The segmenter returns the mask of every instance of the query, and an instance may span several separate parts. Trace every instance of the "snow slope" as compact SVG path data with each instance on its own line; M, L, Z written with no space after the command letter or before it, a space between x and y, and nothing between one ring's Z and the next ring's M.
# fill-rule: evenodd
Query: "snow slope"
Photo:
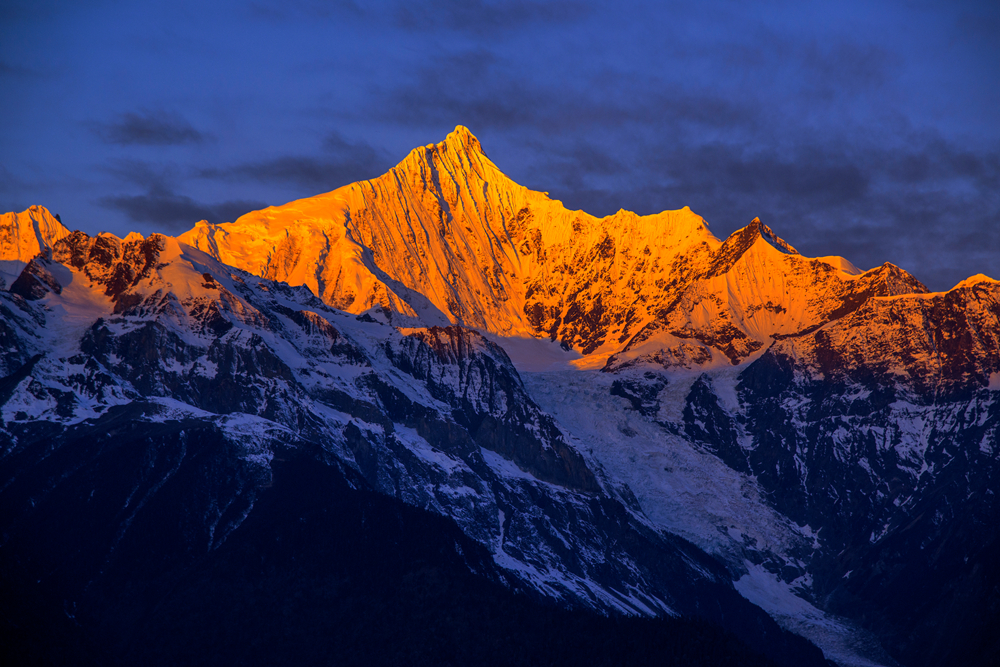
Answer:
M808 638L841 666L864 667L892 664L875 638L847 619L823 611L810 602L812 593L808 568L812 553L821 547L810 526L800 526L767 504L767 494L752 476L734 470L711 453L664 427L669 421L668 414L659 414L663 421L653 421L632 408L628 400L613 394L612 387L622 377L596 372L524 373L526 387L540 406L570 428L576 446L591 457L619 484L627 485L651 524L687 539L728 564L740 593L769 613L785 627ZM667 383L659 397L665 399L677 392L681 403L696 375L673 373L660 379ZM724 368L716 373L733 376L736 371Z

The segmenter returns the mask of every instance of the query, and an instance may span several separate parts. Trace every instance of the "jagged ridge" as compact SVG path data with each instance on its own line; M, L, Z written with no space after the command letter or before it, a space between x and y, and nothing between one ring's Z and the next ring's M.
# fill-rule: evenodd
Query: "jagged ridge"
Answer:
M441 143L418 148L385 175L314 197L248 214L231 224L199 224L180 238L229 264L265 277L307 286L328 304L357 314L375 309L392 323L403 326L463 325L503 336L536 336L559 341L591 357L581 365L612 368L650 362L666 366L707 367L721 363L739 364L776 340L818 328L853 311L870 296L927 292L923 285L897 267L883 267L862 274L841 258L806 259L758 219L720 243L702 219L686 208L645 217L622 211L602 219L564 208L561 203L510 181L485 155L478 140L461 125Z

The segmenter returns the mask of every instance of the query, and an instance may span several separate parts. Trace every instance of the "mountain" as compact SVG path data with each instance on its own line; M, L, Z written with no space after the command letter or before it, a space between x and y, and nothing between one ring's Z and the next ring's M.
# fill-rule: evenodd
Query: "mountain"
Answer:
M25 264L38 254L51 249L56 241L67 236L69 232L56 217L52 216L48 210L40 206L33 206L20 213L0 213L0 287L6 287L19 275Z
M304 507L295 478L327 480L340 507L384 506L383 522L369 538L437 552L431 566L449 581L480 581L483 599L529 599L521 613L556 623L535 605L716 623L780 664L821 662L799 633L840 665L992 664L999 656L1000 594L996 486L1000 477L1000 282L977 275L939 294L891 263L863 272L841 257L805 258L759 219L720 241L689 208L643 217L625 211L597 219L514 183L500 172L468 130L460 126L441 143L416 149L386 175L321 195L252 213L224 225L199 224L180 238L68 234L30 261L0 297L0 413L3 417L0 497L6 571L24 573L4 585L43 580L50 598L121 644L127 635L107 629L113 589L135 590L128 609L155 618L161 634L182 621L164 612L196 598L192 580L241 596L262 575L272 596L291 569L254 570L259 542L282 525L273 507ZM334 530L324 520L293 538L309 559L312 530ZM334 529L354 536L367 510L357 509ZM395 562L385 567L413 582L413 571ZM414 526L429 527L424 546L414 544ZM164 563L137 556L152 547ZM242 574L215 584L230 569Z
M863 274L841 257L805 259L757 219L721 243L702 219L687 208L644 217L625 211L601 219L573 210L511 181L485 155L478 140L460 125L442 143L415 149L400 164L379 178L350 185L326 194L245 215L233 223L214 225L202 222L179 238L226 263L265 277L307 287L331 306L357 314L377 308L392 323L404 326L458 324L506 337L545 337L586 354L588 366L607 360L616 367L654 348L661 356L656 363L685 367L739 363L763 348L774 334L790 335L850 313L868 296L927 291L918 281L891 264Z
M572 445L558 425L531 400L504 350L471 330L456 327L401 330L331 309L307 291L226 267L201 251L160 234L129 241L74 232L31 261L2 298L6 375L0 384L5 443L0 466L4 571L22 573L5 587L36 597L57 599L79 626L107 638L92 649L105 659L134 659L148 650L133 643L151 627L152 641L164 643L186 596L196 596L188 581L229 564L251 572L231 582L209 582L227 595L242 595L264 578L267 595L277 595L279 583L241 548L265 559L256 545L289 518L273 507L288 502L320 531L331 522L316 512L355 511L338 525L349 540L372 507L376 544L389 544L380 522L397 521L408 546L449 577L484 576L487 596L505 600L511 589L535 599L556 598L568 608L651 616L688 616L721 625L756 651L785 664L824 664L818 650L781 628L737 593L725 568L687 541L652 528L625 490L617 488ZM296 537L302 559L321 559L307 530ZM316 498L296 496L299 485L309 483ZM351 595L366 600L364 586L350 585ZM412 532L424 524L431 531L420 541ZM376 586L371 593L375 602L390 594Z

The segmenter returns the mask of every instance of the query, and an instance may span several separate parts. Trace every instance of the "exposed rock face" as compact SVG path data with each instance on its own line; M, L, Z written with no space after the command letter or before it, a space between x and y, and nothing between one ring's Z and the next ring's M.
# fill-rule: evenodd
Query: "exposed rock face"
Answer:
M91 282L104 288L104 294L117 302L129 290L148 277L154 269L161 253L167 247L168 238L157 233L145 240L141 238L123 241L110 234L101 234L93 238L78 230L61 239L53 245L52 259L82 272Z
M987 662L997 649L985 639L998 621L996 584L1000 570L983 562L997 551L995 524L1000 508L994 490L1000 471L1000 283L981 276L965 281L947 293L879 294L889 280L877 283L856 311L815 330L777 340L764 354L737 373L732 395L724 387L733 381L717 373L702 374L688 389L682 419L663 423L723 460L733 470L751 475L767 495L768 503L799 526L818 534L818 547L802 561L779 556L769 568L778 580L802 587L824 609L865 621L904 665Z
M30 301L40 299L50 292L61 293L62 287L57 278L53 275L52 270L57 264L40 257L31 260L10 287L10 292Z
M503 350L474 331L454 327L405 330L406 336L395 350L392 341L386 343L386 352L393 364L414 377L425 382L431 395L452 407L454 416L480 446L503 455L540 479L588 491L597 491L600 486L580 454L572 449L549 416L539 412L524 390L516 370Z
M981 276L964 281L946 293L903 295L875 291L853 312L824 328L782 341L772 348L773 353L799 359L813 375L821 375L832 380L849 380L871 384L875 378L891 385L898 384L921 402L955 396L967 398L990 384L992 375L1000 366L1000 282Z

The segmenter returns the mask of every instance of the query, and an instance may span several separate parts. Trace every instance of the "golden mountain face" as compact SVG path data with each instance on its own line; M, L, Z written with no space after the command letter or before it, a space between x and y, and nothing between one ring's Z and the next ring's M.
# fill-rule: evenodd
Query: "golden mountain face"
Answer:
M701 367L742 363L776 340L811 331L854 310L869 296L927 291L919 282L893 266L890 277L884 267L863 274L842 258L805 259L758 219L723 242L713 236L704 220L687 208L642 217L624 210L603 219L567 209L544 193L530 190L508 179L485 155L478 140L461 125L442 142L414 149L401 163L382 176L310 198L248 214L229 224L200 224L178 238L224 262L270 279L306 286L331 306L358 314L374 310L396 326L464 325L506 338L545 338L581 352L580 367L596 367L649 361L670 367Z
M233 223L200 223L176 239L219 261L267 279L306 287L330 306L355 314L369 313L398 327L466 326L508 342L550 340L576 352L571 363L578 368L622 368L635 365L695 369L743 364L778 342L788 354L808 356L815 367L830 334L846 345L855 338L841 331L848 320L867 329L880 321L879 340L920 336L918 322L928 303L924 285L891 263L863 272L841 257L805 258L757 218L722 242L711 233L706 222L687 207L644 217L624 210L603 218L565 209L560 202L513 182L485 155L478 140L461 125L441 143L417 148L385 175L312 197L246 214ZM0 227L6 283L10 284L30 258L53 247L70 233L46 209L34 206L21 214L4 214ZM976 293L996 293L997 282L983 276ZM920 343L900 365L926 357ZM876 300L897 298L891 308ZM883 317L887 309L906 313ZM122 247L143 239L128 237Z

